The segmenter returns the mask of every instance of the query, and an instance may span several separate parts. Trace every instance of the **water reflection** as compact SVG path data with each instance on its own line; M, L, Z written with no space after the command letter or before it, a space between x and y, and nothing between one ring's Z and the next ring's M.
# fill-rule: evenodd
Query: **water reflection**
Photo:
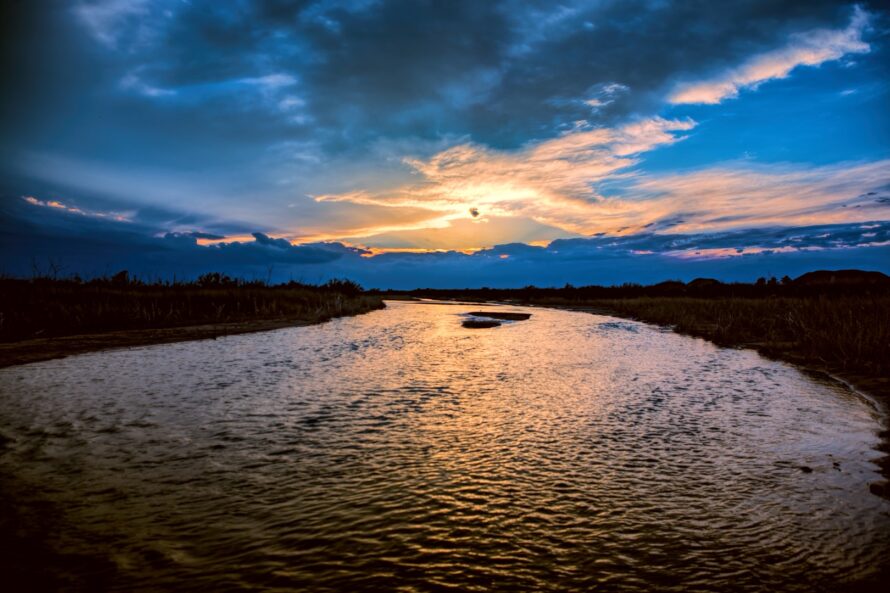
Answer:
M15 507L19 516L40 505L52 525L24 521L19 541L38 542L50 578L74 587L122 590L505 591L627 590L788 591L832 590L877 579L890 550L890 504L868 493L878 425L867 405L835 386L816 383L791 367L634 323L581 313L534 309L532 319L483 330L461 328L462 314L480 307L392 302L387 310L313 327L90 355L0 371L2 432L9 438L0 461L10 499L32 501Z

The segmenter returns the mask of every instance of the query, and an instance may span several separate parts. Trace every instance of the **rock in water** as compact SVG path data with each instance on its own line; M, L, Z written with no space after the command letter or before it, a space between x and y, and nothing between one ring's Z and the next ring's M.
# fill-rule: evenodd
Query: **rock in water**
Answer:
M502 322L492 319L485 320L477 319L467 319L462 322L463 327L470 328L488 328L500 326Z
M490 311L475 311L468 314L479 317L485 317L494 319L509 320L513 321L526 320L530 318L531 314L527 313Z

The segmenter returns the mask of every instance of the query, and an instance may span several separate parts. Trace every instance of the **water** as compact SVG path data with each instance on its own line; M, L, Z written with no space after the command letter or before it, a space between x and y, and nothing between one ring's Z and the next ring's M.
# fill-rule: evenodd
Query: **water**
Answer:
M480 307L392 302L386 310L317 326L94 354L0 370L0 430L6 439L0 459L8 532L7 564L34 583L75 590L316 591L828 591L873 585L886 574L890 544L890 503L869 493L868 483L879 479L875 466L878 420L868 403L839 386L815 380L790 366L632 322L578 312L532 309L532 319L483 330L461 328L461 314ZM37 556L39 566L29 573L26 560Z

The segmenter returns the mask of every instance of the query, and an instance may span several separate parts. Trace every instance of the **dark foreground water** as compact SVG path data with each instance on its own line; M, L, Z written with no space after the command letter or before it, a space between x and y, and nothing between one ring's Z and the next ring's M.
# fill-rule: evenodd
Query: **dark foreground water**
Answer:
M530 320L483 330L463 329L460 314L479 306L390 303L389 309L322 325L204 341L92 354L0 371L0 482L2 493L4 579L33 587L125 591L772 591L837 591L878 586L890 563L890 504L867 491L875 473L878 422L867 402L836 385L819 382L790 366L625 320L537 308Z

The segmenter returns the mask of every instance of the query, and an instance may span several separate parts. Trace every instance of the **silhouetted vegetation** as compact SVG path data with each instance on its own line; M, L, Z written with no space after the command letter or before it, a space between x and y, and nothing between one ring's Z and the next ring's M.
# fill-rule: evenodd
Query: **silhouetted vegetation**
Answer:
M673 326L677 331L707 338L722 345L743 345L757 347L767 353L799 361L816 363L831 369L883 376L890 374L890 295L750 298L732 297L727 298L645 297L630 299L606 299L589 303L622 315L653 323Z
M192 282L144 282L122 271L112 276L85 281L75 277L64 279L38 277L30 279L0 278L0 341L7 342L39 337L49 337L109 331L174 327L260 320L285 319L303 322L316 322L339 316L361 313L383 306L380 297L366 295L360 285L348 280L333 280L321 286L292 282L272 286L262 281L246 281L218 273L207 273Z

